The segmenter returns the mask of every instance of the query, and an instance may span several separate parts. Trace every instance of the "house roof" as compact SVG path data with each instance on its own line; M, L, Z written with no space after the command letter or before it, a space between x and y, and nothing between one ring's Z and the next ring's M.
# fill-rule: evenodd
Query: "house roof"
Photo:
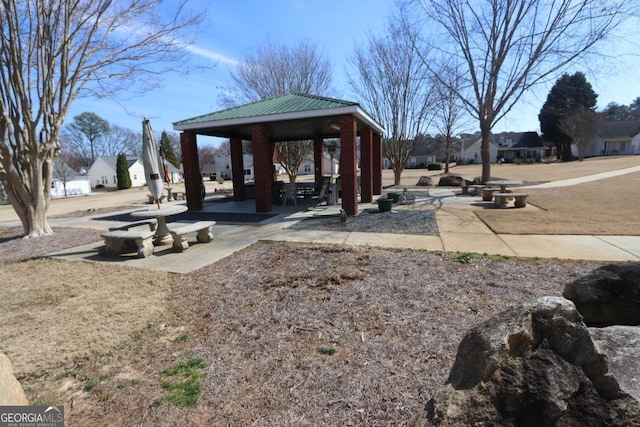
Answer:
M174 130L191 131L201 134L227 138L234 137L250 141L252 125L265 124L269 127L269 137L274 141L311 139L317 136L328 138L339 137L339 117L350 114L357 118L358 130L368 127L378 134L384 133L384 129L376 122L355 102L347 101L300 93L290 93L285 95L255 102L183 120L173 123Z
M512 148L541 148L544 146L540 137L537 132L532 131L528 132L524 132L521 136L517 143L512 146Z
M640 120L629 120L627 121L613 121L601 123L598 134L602 139L621 138L631 138L640 133Z

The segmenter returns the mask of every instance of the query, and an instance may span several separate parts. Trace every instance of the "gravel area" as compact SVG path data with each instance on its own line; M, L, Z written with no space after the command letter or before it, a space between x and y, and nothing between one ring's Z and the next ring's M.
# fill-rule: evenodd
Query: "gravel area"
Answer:
M393 210L386 212L381 212L376 209L367 209L352 217L348 217L343 223L338 215L325 215L313 217L303 220L288 228L292 230L316 230L350 232L362 232L419 235L438 235L435 211L417 210Z

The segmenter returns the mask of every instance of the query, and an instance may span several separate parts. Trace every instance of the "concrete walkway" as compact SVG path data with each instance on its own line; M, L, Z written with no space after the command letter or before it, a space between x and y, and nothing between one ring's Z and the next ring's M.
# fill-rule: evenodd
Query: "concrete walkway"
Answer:
M394 209L435 209L439 236L427 236L356 232L346 232L307 230L287 230L290 225L307 217L320 214L337 214L340 207L334 206L298 211L292 208L275 207L276 217L257 223L219 223L214 226L214 238L211 243L203 244L193 243L185 253L174 253L170 245L157 247L153 255L144 259L139 259L132 255L109 259L97 255L98 248L104 243L100 242L51 254L54 258L108 262L117 262L121 265L180 273L184 273L198 269L222 259L259 241L295 242L365 246L451 252L467 252L514 257L609 261L640 261L640 236L616 236L516 235L494 234L474 213L482 197L461 197L449 190L430 189L428 197L416 200L415 204L394 207ZM98 221L89 216L84 218L56 219L51 220L53 226L89 227L104 230L116 224L112 221ZM215 203L205 208L218 212L255 213L254 201L240 202ZM376 209L376 204L360 204L359 210ZM525 209L538 209L529 204Z
M449 189L430 189L428 197L417 199L414 205L397 206L393 209L424 209L435 210L439 236L427 236L353 232L287 230L290 225L307 217L320 214L338 214L339 206L333 206L304 210L274 206L275 217L256 223L219 223L214 226L214 240L209 244L193 244L185 253L174 253L170 245L157 247L153 255L145 259L128 256L110 259L98 256L98 248L104 244L100 242L50 254L50 256L63 259L109 262L116 262L121 265L180 273L184 273L198 269L222 259L259 241L277 241L352 245L452 252L468 252L515 257L608 261L640 261L640 236L548 235L518 235L494 234L475 214L482 197L461 197ZM50 224L54 227L80 227L104 230L118 222L96 220L104 214L70 218L50 218ZM205 204L205 210L238 214L255 213L254 201ZM640 166L607 173L543 184L547 187L569 185L626 173L640 171ZM12 222L10 208L4 205L0 211L0 227L20 226L14 214ZM361 204L358 210L377 209L377 204ZM524 209L536 210L534 206L528 205ZM134 209L149 207L141 204Z

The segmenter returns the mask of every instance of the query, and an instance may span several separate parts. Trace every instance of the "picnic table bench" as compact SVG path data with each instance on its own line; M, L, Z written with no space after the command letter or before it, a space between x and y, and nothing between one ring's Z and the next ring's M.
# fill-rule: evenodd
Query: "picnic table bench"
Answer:
M135 250L140 258L145 258L153 254L154 250L153 239L155 232L151 230L141 228L139 229L110 230L101 234L105 242L105 246L100 249L100 253L107 256L115 256Z
M497 191L500 191L500 188L494 187L483 187L482 190L483 197L483 201L491 201L493 198L493 193Z
M524 193L506 192L499 192L493 194L494 202L495 206L500 207L507 207L508 201L513 198L514 200L514 207L518 208L522 208L526 206L526 200L529 195Z
M179 199L185 200L185 192L180 191L176 191L172 193L173 197L174 200L177 201Z
M182 252L189 248L188 238L188 234L193 233L197 233L196 236L197 241L201 243L209 243L213 238L212 227L217 222L213 221L200 221L193 223L172 223L169 230L173 239L173 249L177 252Z

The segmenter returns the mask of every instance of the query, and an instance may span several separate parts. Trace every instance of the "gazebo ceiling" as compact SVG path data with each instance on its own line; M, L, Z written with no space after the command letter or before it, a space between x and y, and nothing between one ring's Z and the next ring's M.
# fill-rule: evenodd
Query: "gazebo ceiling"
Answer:
M195 132L197 134L227 138L251 139L251 130L254 125L261 124L267 126L270 140L277 141L312 139L316 137L335 138L340 137L340 119L347 115L355 116L358 131L367 128L378 134L384 133L384 129L369 116L357 103L297 93L285 95L180 121L173 124L175 130Z

